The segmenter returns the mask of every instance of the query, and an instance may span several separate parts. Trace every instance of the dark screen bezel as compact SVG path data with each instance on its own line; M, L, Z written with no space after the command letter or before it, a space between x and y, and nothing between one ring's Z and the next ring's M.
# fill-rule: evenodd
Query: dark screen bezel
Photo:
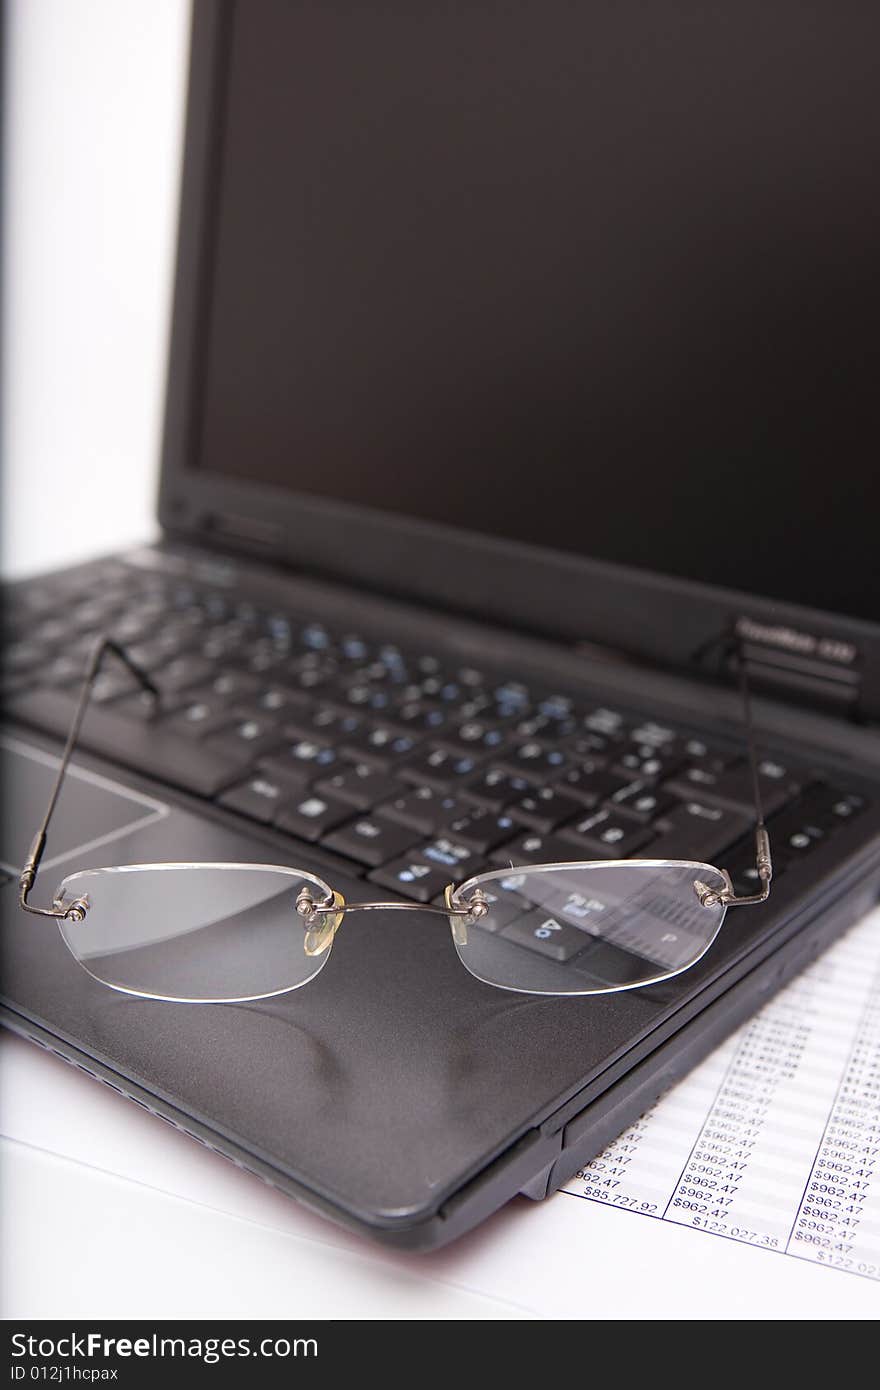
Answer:
M862 673L858 715L869 720L880 717L880 624L536 547L373 510L214 475L197 469L199 402L203 387L208 302L225 123L224 97L233 0L194 0L176 277L169 360L159 510L160 523L168 534L215 545L239 554L311 572L568 641L601 644L662 666L686 669L696 651L728 627L732 619L744 614L763 624L783 625L856 644Z

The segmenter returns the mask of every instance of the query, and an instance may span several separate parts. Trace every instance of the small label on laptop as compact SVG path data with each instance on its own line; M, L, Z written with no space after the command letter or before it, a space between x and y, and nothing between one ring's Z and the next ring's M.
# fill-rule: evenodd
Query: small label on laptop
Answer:
M736 633L742 639L787 652L791 654L831 662L840 666L852 666L857 660L859 655L858 648L851 641L829 636L819 636L785 624L767 624L746 616L740 616L736 622Z

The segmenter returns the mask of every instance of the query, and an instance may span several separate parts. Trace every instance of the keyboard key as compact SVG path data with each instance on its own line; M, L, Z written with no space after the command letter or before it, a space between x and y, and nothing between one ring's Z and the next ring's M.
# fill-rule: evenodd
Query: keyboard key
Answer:
M607 707L599 707L590 712L583 720L584 726L588 729L603 735L614 738L621 738L626 731L627 725L624 715L620 712Z
M235 753L242 749L247 750L254 761L263 754L277 747L281 741L279 732L273 721L253 718L244 718L220 733L209 736L205 742L205 746L222 754Z
M571 820L583 810L582 803L570 796L563 794L554 787L542 787L520 795L507 806L508 813L517 821L539 831L548 832L567 821Z
M623 776L639 779L663 780L669 777L682 765L682 755L671 747L657 747L652 744L639 744L629 743L616 750L613 771Z
M675 731L667 727L648 720L633 728L630 735L631 741L636 745L653 747L657 749L668 748L676 741Z
M364 724L355 731L344 735L340 742L341 751L349 757L369 762L381 768L388 768L401 759L408 757L416 747L419 740L414 734L405 733L385 724Z
M435 839L419 847L419 854L431 863L449 870L459 880L467 878L483 869L483 860L458 838L441 835Z
M358 682L341 689L337 688L329 691L342 707L352 707L366 714L370 712L374 692L372 686L366 682Z
M365 707L372 713L385 715L390 713L393 707L392 692L384 686L373 686Z
M493 698L498 705L508 710L511 715L523 714L532 706L532 697L530 691L524 684L514 681L507 681L492 692Z
M162 690L175 691L203 684L212 676L213 670L211 663L199 657L177 657L169 663L156 669L155 665L148 665L145 669L150 671L155 684Z
M539 782L543 782L561 773L571 762L570 757L560 748L549 746L535 740L530 740L512 749L505 750L497 760L500 766L514 775L522 773Z
M449 723L450 711L434 704L416 699L394 706L392 717L397 724L418 734L434 735Z
M136 692L140 692L142 688L140 684L132 674L126 670L113 670L105 669L92 684L91 700L99 704L106 704Z
M75 683L80 684L85 677L91 656L91 651L72 652L68 651L53 659L39 673L40 685L45 686L65 686Z
M127 647L142 642L156 632L161 620L161 610L142 612L135 610L126 613L108 626L108 635L121 644Z
M667 794L665 790L640 781L634 781L620 788L609 797L607 802L615 811L631 816L643 824L647 824L660 818L678 804L676 798Z
M486 855L492 850L514 838L521 828L509 815L497 815L489 810L473 809L470 813L453 818L445 824L444 830L476 853Z
M799 858L813 850L818 844L824 841L830 830L821 822L821 816L814 813L819 809L808 799L805 803L791 808L770 819L768 827L772 855L775 863L777 852L788 858L795 857Z
M333 644L331 636L323 624L316 622L310 622L300 632L300 644L312 652L325 652L333 649Z
M45 665L47 658L47 651L45 647L27 640L4 646L0 658L5 669L11 672L20 672Z
M783 847L786 853L800 855L809 851L824 838L821 828L811 823L807 823L798 830L784 837L782 841Z
M82 631L97 632L106 628L110 620L120 609L119 601L116 597L105 599L96 598L77 605L68 612L67 619L70 626Z
M655 826L659 836L651 843L649 857L655 859L685 860L713 863L715 857L742 837L751 826L748 817L727 809L692 800L682 804L666 815Z
M563 739L561 745L574 763L588 763L603 767L616 752L620 745L620 741L594 732L581 730L574 735Z
M515 802L518 797L534 791L537 784L522 776L513 776L499 768L493 766L464 783L461 789L462 796L490 809L500 810Z
M682 750L685 758L689 764L698 763L717 770L722 769L732 761L736 760L728 751L700 737L684 737L682 744Z
M463 756L441 747L432 746L418 754L403 767L399 769L398 775L404 780L410 782L423 783L440 790L462 785L477 769L477 759L469 755Z
M578 857L571 843L566 841L555 835L530 832L492 852L489 857L493 864L504 866L519 866L542 863L563 863L575 861Z
M272 821L277 811L290 796L290 787L279 781L273 781L267 777L257 775L244 782L231 788L218 798L220 804L264 823L268 823Z
M52 648L65 642L69 635L68 625L63 618L50 618L29 628L18 626L13 619L7 632L7 620L5 615L0 618L0 627L4 642L11 642L15 634L20 632L23 639L35 644L42 648ZM7 647L0 655L0 659L5 663Z
M10 698L37 684L35 678L32 674L19 674L17 675L0 675L0 695L3 699L4 709Z
M346 802L312 792L299 801L288 801L278 809L273 822L276 827L311 842L321 839L327 832L351 816L351 806Z
M462 720L467 720L485 717L492 719L495 723L503 723L507 717L506 711L498 707L485 692L474 690L467 692L467 698L454 710L455 718Z
M128 719L135 719L142 723L155 724L160 722L167 726L170 715L187 703L187 695L182 692L162 692L158 700L150 693L142 690L116 701L112 705L113 713Z
M296 663L288 663L282 668L283 676L278 677L280 683L296 692L313 693L332 684L337 674L336 663L317 659L313 662L306 661L302 664Z
M158 642L170 655L177 655L189 651L197 644L201 637L199 620L191 614L181 614L170 620L166 617L151 640Z
M554 784L556 789L587 807L597 806L604 801L613 799L618 792L633 784L633 779L627 776L622 776L587 764L581 767L568 768Z
M494 754L507 743L507 734L503 726L493 722L481 720L467 720L448 731L441 741L443 746L462 755L475 754L479 756L487 754Z
M329 743L340 743L353 736L364 724L363 717L331 705L306 703L294 708L288 708L285 712L284 732L286 737L307 739L317 737Z
M577 729L577 722L572 720L557 720L545 713L535 712L525 717L516 719L508 722L510 737L517 743L533 740L543 739L553 744L563 735L575 733Z
M450 882L450 874L446 869L427 863L415 852L397 859L370 874L370 880L416 902L427 903L443 893Z
M224 699L207 695L195 699L182 706L167 722L167 727L175 732L190 737L201 738L218 731L234 722L235 715Z
M400 855L412 845L417 838L417 832L376 817L363 817L337 829L323 839L324 846L370 867L377 868Z
M248 649L248 635L246 629L239 623L230 623L202 630L201 639L197 650L204 659L212 663L220 661L225 663L242 660Z
M235 654L235 659L239 660L244 671L258 677L264 677L284 670L288 653L271 642L259 641L240 648Z
M366 762L344 766L316 783L316 790L320 793L339 799L355 810L368 810L401 789L401 785L397 780Z
M369 655L369 648L363 638L355 634L348 634L343 636L339 645L339 654L343 660L359 663L366 660Z
M852 793L843 793L827 787L821 787L813 796L813 813L818 823L824 827L832 830L858 816L866 807L867 803L862 796Z
M325 774L328 768L337 766L340 761L337 750L312 740L297 740L273 755L261 757L259 764L259 769L271 778L280 778L288 783L303 786Z
M473 667L467 666L458 668L455 674L458 681L467 692L474 692L485 686L488 679L484 673Z
M591 942L584 933L575 928L541 912L531 912L518 917L501 931L502 937L556 961L565 962L581 952Z
M571 843L582 858L597 856L612 858L624 858L630 856L650 843L653 838L652 832L628 818L620 816L608 808L601 808L560 831L560 837Z
M405 826L411 826L424 834L429 834L459 816L463 816L473 809L459 797L451 796L426 785L422 785L406 791L394 798L376 806L375 814Z
M715 769L704 764L685 767L666 787L681 798L697 796L701 801L726 807L753 815L755 811L755 801L751 771L747 760L742 760L725 769ZM791 770L780 762L765 758L758 762L759 783L764 814L767 818L792 800L800 790L800 784Z
M268 714L272 714L282 719L296 715L303 705L307 705L310 697L304 691L290 687L280 683L261 684L257 678L245 673L239 673L236 683L253 682L255 689L249 697L258 708ZM235 678L229 677L227 681L231 684Z
M282 717L278 712L262 708L259 704L253 701L244 700L236 702L229 707L233 719L240 721L256 722L266 729L275 729L280 740L286 740L288 736L286 726L282 724Z

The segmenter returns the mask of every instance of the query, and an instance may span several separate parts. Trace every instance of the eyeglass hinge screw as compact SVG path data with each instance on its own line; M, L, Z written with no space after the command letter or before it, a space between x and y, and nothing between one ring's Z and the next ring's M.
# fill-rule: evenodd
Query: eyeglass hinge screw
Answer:
M64 909L63 916L64 920L68 920L78 924L84 921L90 906L87 894L75 900Z
M334 904L332 895L323 902L316 902L308 886L303 885L296 898L296 911L302 919L305 926L313 926L319 919L322 913L326 913Z
M698 880L694 882L694 891L702 907L710 908L719 905L722 901L722 895L716 890Z
M317 916L316 905L313 897L308 887L304 886L297 895L296 902L296 910L299 916L302 918L305 925L309 925L314 922Z
M465 903L468 910L468 915L470 920L477 921L484 919L489 913L489 903L485 895L481 889L477 888Z

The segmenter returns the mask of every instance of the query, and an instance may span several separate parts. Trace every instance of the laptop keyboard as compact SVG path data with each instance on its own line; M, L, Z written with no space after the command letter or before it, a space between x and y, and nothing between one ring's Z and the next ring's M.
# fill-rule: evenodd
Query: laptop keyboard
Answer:
M90 654L101 634L122 642L163 693L160 709L139 693L131 675L110 663L96 684L83 742L118 761L350 861L351 871L416 902L434 901L446 886L487 868L543 862L633 856L722 862L739 892L755 891L751 782L744 749L653 718L650 711L612 707L564 690L544 687L364 632L332 628L303 614L266 608L209 583L195 584L108 560L62 577L18 586L5 597L2 693L8 713L55 732L66 732ZM830 785L762 747L759 768L776 874L788 871L864 809L864 799L850 788Z

